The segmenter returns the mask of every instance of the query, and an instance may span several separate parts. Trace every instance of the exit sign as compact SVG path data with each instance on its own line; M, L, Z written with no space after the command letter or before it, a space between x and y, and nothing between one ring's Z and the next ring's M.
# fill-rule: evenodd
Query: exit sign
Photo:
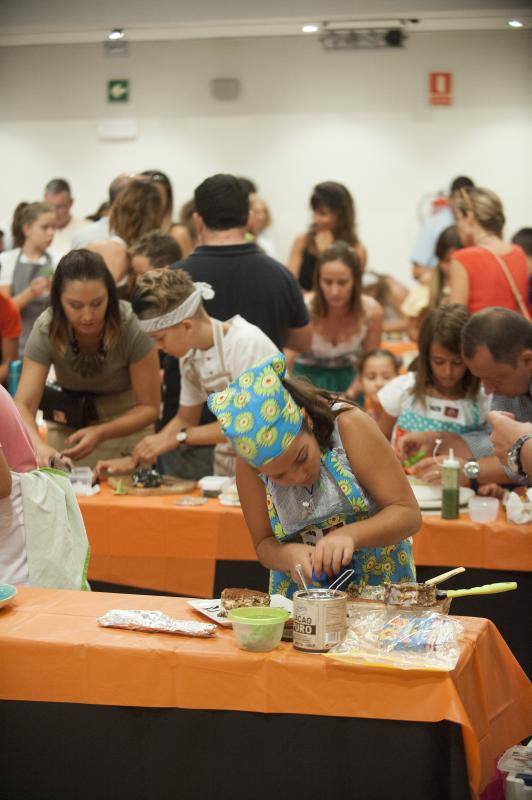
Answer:
M107 86L107 99L109 103L127 103L129 100L130 87L128 79L115 79L113 80L109 80Z

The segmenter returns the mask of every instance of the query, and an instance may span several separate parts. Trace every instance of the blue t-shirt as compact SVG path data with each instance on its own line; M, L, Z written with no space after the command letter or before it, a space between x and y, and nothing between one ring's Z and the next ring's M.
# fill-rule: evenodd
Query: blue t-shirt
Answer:
M411 254L411 261L420 265L430 267L436 267L438 263L435 253L436 244L441 233L448 227L455 224L455 219L452 211L450 207L445 207L427 219L423 225L419 233Z

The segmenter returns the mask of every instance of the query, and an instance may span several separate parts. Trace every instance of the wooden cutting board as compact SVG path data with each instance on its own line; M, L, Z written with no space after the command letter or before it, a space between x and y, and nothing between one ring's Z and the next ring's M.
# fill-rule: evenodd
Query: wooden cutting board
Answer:
M123 490L126 494L146 496L158 496L177 494L184 494L192 492L196 487L196 481L181 479L174 476L161 475L162 485L154 488L141 488L137 487L132 484L130 474L122 477L109 477L107 480L109 485L115 490L120 481Z

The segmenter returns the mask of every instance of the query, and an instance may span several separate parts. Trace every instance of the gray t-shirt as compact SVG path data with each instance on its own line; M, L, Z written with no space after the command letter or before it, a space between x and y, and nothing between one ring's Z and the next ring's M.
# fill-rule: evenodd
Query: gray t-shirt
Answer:
M71 366L75 358L70 343L63 355L52 349L49 337L49 331L52 314L51 308L45 310L37 319L27 342L24 356L44 366L54 366L58 384L66 390L92 392L98 394L115 394L124 392L131 388L129 366L139 361L154 347L151 337L141 329L129 303L120 300L121 334L115 345L106 353L102 370L91 377L83 377Z

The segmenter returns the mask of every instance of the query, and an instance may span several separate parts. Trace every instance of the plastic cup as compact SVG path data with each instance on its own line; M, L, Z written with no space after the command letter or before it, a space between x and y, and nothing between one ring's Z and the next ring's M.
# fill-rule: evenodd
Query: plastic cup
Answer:
M497 519L499 508L499 498L475 496L469 499L468 506L469 514L472 521L482 523L488 523L493 522Z
M240 648L247 651L258 652L268 652L276 648L280 642L283 634L284 625L290 614L286 609L266 607L243 607L229 611L228 618L232 624L235 635Z

